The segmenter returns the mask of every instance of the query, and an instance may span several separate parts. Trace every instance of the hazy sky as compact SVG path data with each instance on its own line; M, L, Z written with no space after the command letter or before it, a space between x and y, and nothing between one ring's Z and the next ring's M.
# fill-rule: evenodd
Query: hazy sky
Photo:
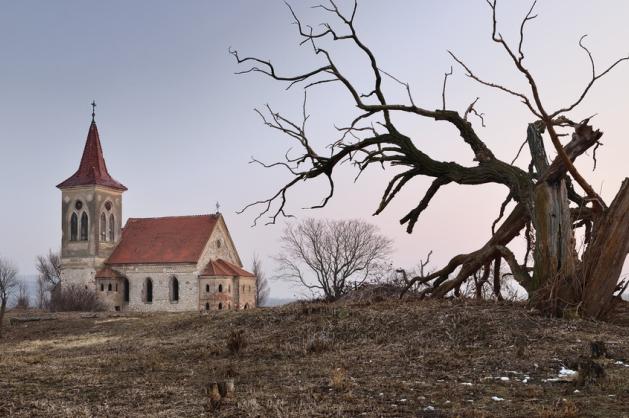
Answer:
M265 258L272 274L271 256L277 252L282 225L249 228L257 212L235 215L237 208L273 193L288 178L283 170L267 170L247 163L254 156L268 162L281 158L292 143L285 137L264 127L252 108L268 103L287 116L299 118L303 93L257 75L235 76L239 68L227 51L230 46L248 54L271 59L285 73L308 70L320 63L307 46L299 46L295 27L282 0L147 1L23 0L0 2L0 186L3 195L0 222L0 254L14 260L23 274L34 273L34 256L60 246L60 192L54 186L72 174L78 166L89 125L92 99L97 101L97 121L110 174L129 188L124 197L124 218L211 213L218 200L246 267L255 251ZM416 102L427 108L440 108L442 77L452 63L445 50L452 49L483 77L523 90L527 87L498 46L490 41L491 19L485 0L362 0L356 17L358 32L379 58L381 68L411 83ZM362 218L374 222L395 241L395 265L412 266L432 248L435 268L457 253L477 249L489 237L491 223L507 190L498 186L468 187L449 185L434 200L409 236L397 222L421 198L430 180L415 180L381 216L371 217L388 179L380 169L371 169L354 186L351 166L337 172L337 194L326 209L313 212L299 209L319 202L325 190L320 183L298 189L289 195L291 212L299 216ZM539 1L536 18L527 29L526 62L538 80L547 106L553 109L574 100L588 80L590 67L577 41L584 33L600 69L629 50L629 1ZM629 115L629 65L622 66L601 81L581 107L571 115L576 121L597 112L593 124L605 132L596 172L591 173L592 161L583 157L578 167L609 202L627 172L629 148L625 121ZM488 127L476 129L499 157L510 161L524 138L527 124L533 120L522 105L512 98L474 84L456 67L447 92L449 107L463 111L476 96ZM321 147L337 138L333 126L347 124L356 114L349 95L337 85L330 84L312 92L309 98L309 132L315 145ZM400 118L397 123L432 157L473 165L471 153L451 127L428 120ZM364 58L342 45L332 48L344 70L366 92L370 91L370 73ZM526 1L503 1L499 3L499 24L506 39L516 43L519 21L531 4ZM297 13L313 25L332 18L308 7L316 2L294 0ZM406 100L399 85L387 82L385 87L391 99ZM274 296L290 296L295 292L284 284L273 283Z

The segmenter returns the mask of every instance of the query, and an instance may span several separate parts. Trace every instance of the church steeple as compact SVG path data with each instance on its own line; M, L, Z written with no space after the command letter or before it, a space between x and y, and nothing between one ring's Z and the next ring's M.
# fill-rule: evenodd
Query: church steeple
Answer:
M95 103L93 102L92 120L89 129L81 161L78 170L70 177L56 186L60 189L74 186L95 185L99 185L122 191L127 191L126 187L112 178L108 172L104 158L97 127L94 118L94 111Z

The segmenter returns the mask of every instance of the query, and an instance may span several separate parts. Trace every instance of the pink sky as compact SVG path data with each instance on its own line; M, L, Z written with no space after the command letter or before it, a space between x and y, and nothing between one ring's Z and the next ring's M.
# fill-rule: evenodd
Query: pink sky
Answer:
M302 94L257 75L234 76L238 68L226 51L230 45L244 53L269 58L287 74L314 68L319 62L306 47L300 47L289 14L281 1L184 2L175 4L168 1L64 1L52 2L37 1L3 2L0 6L0 52L4 64L0 72L0 142L0 185L5 195L0 224L0 255L15 260L23 274L34 273L34 257L60 244L60 192L53 186L74 172L78 165L90 119L90 101L96 99L98 124L110 174L130 188L124 198L124 217L162 216L213 212L219 200L246 267L255 251L264 257L270 274L282 225L250 228L255 211L236 216L236 209L272 193L288 178L282 170L267 170L247 164L252 155L269 163L282 157L290 145L288 139L264 127L252 109L268 103L285 115L299 118ZM491 17L485 1L361 1L356 21L359 33L377 56L383 69L410 83L417 103L425 108L440 108L442 76L452 63L445 50L451 49L483 77L524 91L526 84L499 47L490 41ZM380 217L371 217L391 173L372 168L354 185L355 170L348 166L337 173L337 194L325 209L312 212L299 209L318 202L325 191L323 183L297 188L290 196L289 208L300 217L362 218L375 223L395 241L394 264L410 267L432 249L435 268L443 264L454 254L478 248L489 236L490 226L507 191L502 186L446 186L422 216L411 236L397 222L422 196L431 179L415 180ZM546 0L538 2L538 18L527 27L526 63L538 79L546 105L552 109L575 100L588 79L590 69L585 55L576 43L584 33L600 69L629 51L629 3L621 0L601 2L559 2ZM598 168L593 174L591 158L580 158L578 168L609 202L628 172L629 143L625 127L629 109L629 65L623 65L603 79L571 117L578 120L596 113L593 125L605 132L598 154ZM500 158L511 161L533 117L513 98L472 83L458 67L448 82L448 106L462 111L478 96L478 109L485 113L487 128L477 126L479 134ZM322 148L337 136L333 126L347 124L355 114L350 97L339 86L329 85L312 92L309 98L309 131L314 144ZM450 127L427 119L400 118L397 125L433 158L473 165L471 152ZM503 0L499 5L500 30L511 43L516 42L519 22L530 4ZM371 81L364 58L342 47L334 50L350 77L367 92ZM313 25L324 17L307 2L295 1L297 12ZM404 90L392 82L384 85L390 101L405 100ZM284 284L273 283L274 296L289 296L296 292ZM525 156L518 161L524 167L528 162Z

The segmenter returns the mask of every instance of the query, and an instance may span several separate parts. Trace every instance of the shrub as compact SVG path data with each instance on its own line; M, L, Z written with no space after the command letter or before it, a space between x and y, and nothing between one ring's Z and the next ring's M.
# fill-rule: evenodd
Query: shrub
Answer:
M313 353L317 354L322 353L331 349L333 345L333 341L326 335L322 333L318 333L311 336L306 340L305 345L305 349L306 353Z
M227 348L229 352L233 355L237 355L241 353L247 346L247 341L243 330L232 330L228 337L227 344Z
M68 284L70 285L57 286L51 293L50 306L50 310L55 312L72 311L101 311L105 310L105 307L98 297L96 291L74 284Z

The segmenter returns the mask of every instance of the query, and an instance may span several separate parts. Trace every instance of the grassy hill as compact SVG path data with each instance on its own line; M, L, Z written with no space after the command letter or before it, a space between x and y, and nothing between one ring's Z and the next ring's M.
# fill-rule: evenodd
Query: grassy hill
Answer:
M277 417L329 416L522 417L629 416L629 310L627 306L614 323L548 319L529 312L522 305L486 302L410 301L387 300L378 303L338 304L297 303L277 308L214 312L210 314L99 314L94 317L78 314L58 314L55 320L8 325L6 338L0 342L0 416L192 416ZM213 383L231 379L235 382L234 396L213 402L207 392ZM591 341L604 341L608 354L591 361ZM239 341L234 335L243 337L248 345L235 355L226 347ZM23 316L27 313L12 312L9 316Z

